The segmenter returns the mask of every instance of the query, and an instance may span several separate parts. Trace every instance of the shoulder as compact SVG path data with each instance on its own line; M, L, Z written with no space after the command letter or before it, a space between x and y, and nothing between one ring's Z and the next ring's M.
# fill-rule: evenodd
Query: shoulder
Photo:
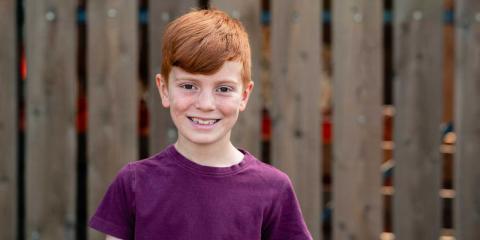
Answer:
M251 154L247 152L247 157L249 157L251 162L250 163L250 171L256 176L260 179L266 184L276 189L287 187L291 184L291 180L287 174L273 166L263 162L259 160Z
M169 161L169 156L165 149L163 151L153 155L146 158L135 161L129 162L122 167L119 171L117 175L117 181L130 182L134 187L137 181L144 179L149 178L156 175L161 175L166 172L168 172L171 167L171 161Z
M168 165L170 156L168 152L168 148L167 148L162 151L146 158L131 162L124 166L123 170L133 172L136 174L140 174L153 170L160 168L165 165Z

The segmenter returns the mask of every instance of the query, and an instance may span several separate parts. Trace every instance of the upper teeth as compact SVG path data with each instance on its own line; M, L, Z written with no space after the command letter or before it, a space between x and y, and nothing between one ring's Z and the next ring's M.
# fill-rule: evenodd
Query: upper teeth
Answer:
M214 120L204 120L196 118L192 118L192 121L198 124L207 125L214 124L216 120L212 119Z

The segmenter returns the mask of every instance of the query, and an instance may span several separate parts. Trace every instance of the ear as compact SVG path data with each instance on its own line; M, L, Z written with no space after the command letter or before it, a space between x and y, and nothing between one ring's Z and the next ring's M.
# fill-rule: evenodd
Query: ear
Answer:
M246 107L251 93L254 87L254 82L252 81L250 81L245 88L242 93L242 97L240 105L240 111L244 111Z
M157 74L156 77L156 82L157 88L159 92L161 99L163 107L167 108L170 106L169 95L168 85L166 81L162 76L161 74Z

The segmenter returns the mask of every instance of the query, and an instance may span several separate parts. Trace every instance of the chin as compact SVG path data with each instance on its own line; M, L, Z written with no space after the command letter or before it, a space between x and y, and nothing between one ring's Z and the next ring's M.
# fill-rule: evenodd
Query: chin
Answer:
M209 145L214 144L220 142L227 137L225 136L227 135L217 136L219 135L212 136L212 134L194 134L194 135L187 136L189 135L183 135L183 138L187 141L193 144L200 145Z

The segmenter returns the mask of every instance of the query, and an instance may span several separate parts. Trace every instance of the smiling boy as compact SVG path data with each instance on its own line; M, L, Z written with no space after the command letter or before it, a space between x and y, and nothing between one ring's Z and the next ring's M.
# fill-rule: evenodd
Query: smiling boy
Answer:
M118 174L89 224L92 228L107 234L107 239L221 240L250 240L263 239L308 240L312 239L303 219L301 211L290 180L286 174L258 160L247 151L235 148L230 141L230 134L240 112L245 109L254 85L250 78L251 59L248 36L240 22L217 10L201 10L188 13L170 23L165 31L162 48L163 54L161 73L155 77L163 106L170 109L171 117L178 131L178 140L159 153L149 158L127 164Z

